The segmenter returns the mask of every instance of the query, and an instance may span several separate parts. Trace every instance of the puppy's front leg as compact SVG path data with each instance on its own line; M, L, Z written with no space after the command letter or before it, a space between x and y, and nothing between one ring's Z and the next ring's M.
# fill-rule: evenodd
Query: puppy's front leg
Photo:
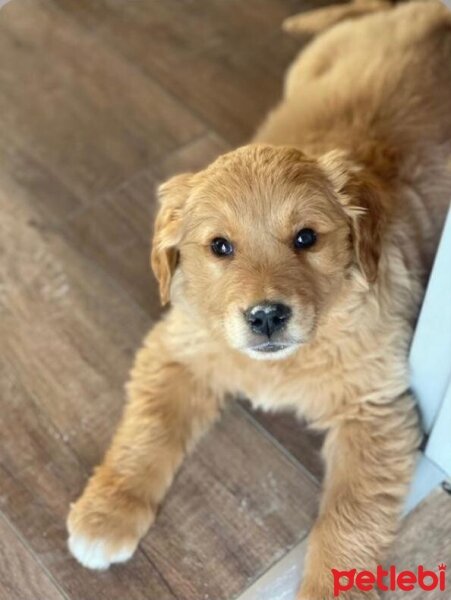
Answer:
M373 404L362 407L361 413L356 417L339 423L329 431L324 448L327 468L320 514L310 536L305 575L297 600L331 600L334 596L334 576L332 571L369 570L373 572L382 559L395 534L402 505L412 473L416 450L420 440L417 415L412 398L407 395L391 403ZM339 598L346 600L361 598L373 600L379 597L376 591L359 592L357 586L348 591L352 578L342 574Z
M139 541L154 519L155 512L187 450L218 414L218 401L193 376L186 367L175 359L165 347L163 322L149 336L143 348L138 352L128 388L128 402L120 425L102 465L96 469L80 499L72 507L68 518L69 544L71 552L84 566L95 569L105 569L112 563L125 561L131 557Z

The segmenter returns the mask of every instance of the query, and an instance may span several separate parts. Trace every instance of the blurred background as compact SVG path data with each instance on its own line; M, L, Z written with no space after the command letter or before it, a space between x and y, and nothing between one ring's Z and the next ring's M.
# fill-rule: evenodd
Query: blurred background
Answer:
M90 471L100 460L121 412L123 388L137 346L160 312L156 286L147 263L156 184L176 172L200 168L223 151L246 142L269 108L279 99L285 69L302 44L282 33L280 23L289 15L321 5L317 2L290 0L11 0L0 12L0 600L206 600L257 599L258 580L294 548L301 550L316 513L321 478L320 439L291 416L265 415L251 411L245 401L229 407L223 419L185 463L153 527L132 562L105 573L88 573L66 551L65 520L69 504L79 495ZM406 521L395 552L404 567L425 563L430 556L451 557L451 499L438 491Z

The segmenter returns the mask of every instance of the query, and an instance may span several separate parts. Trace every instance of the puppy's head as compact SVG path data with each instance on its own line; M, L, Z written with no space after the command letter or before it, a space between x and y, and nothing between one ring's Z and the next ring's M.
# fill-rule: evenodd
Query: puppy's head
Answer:
M336 298L356 269L370 282L376 278L380 244L380 220L377 190L365 174L339 153L330 153L318 160L309 158L293 148L251 145L222 156L204 171L176 176L159 188L161 207L157 217L151 260L154 272L159 282L162 303L170 301L186 310L195 321L202 320L214 336L220 336L225 343L255 359L276 359L286 357L311 339L324 314L332 309Z

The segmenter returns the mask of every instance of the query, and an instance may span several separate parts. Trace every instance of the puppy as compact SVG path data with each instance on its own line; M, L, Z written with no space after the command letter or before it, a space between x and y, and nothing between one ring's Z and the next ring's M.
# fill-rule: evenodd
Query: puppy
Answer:
M244 394L261 408L294 409L315 427L328 431L323 451L327 467L319 516L310 536L308 556L298 600L325 600L333 597L331 569L375 569L394 537L421 435L414 401L409 392L407 357L411 335L451 191L448 167L451 147L451 14L436 2L416 2L338 25L321 35L299 56L288 73L283 100L261 127L253 143L222 156L202 172L177 175L159 188L160 208L156 221L151 260L164 304L170 302L170 310L148 335L132 369L125 414L102 465L98 467L68 516L69 546L74 556L87 567L101 569L130 558L149 527L183 457L219 413L227 394Z

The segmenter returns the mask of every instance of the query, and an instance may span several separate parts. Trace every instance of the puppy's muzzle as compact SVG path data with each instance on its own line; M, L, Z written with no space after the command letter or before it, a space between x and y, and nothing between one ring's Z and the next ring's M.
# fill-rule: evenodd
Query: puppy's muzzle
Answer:
M280 303L263 302L248 309L244 314L246 320L251 331L256 334L262 335L270 339L276 333L286 327L292 313L291 309L287 305Z

